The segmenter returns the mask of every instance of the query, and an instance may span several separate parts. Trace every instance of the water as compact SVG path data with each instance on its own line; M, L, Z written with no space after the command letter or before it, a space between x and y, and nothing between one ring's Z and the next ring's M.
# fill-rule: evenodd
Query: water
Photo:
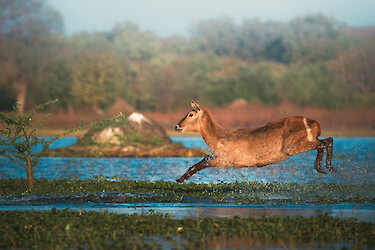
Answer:
M337 218L345 219L346 218L354 218L358 220L375 223L375 208L374 204L353 204L349 203L335 204L308 204L298 205L294 204L272 205L247 205L225 204L189 203L122 203L63 201L70 196L57 197L57 201L53 197L50 201L44 196L42 200L38 195L34 195L34 199L39 201L23 201L16 198L12 201L5 202L0 197L0 210L31 210L38 211L51 210L52 208L61 209L68 209L79 211L104 211L113 212L121 214L131 214L168 213L177 219L207 217L229 217L233 216L262 218L263 216L272 217L289 217L327 215ZM106 193L101 196L106 196Z
M98 211L103 210L113 212L129 214L136 213L147 213L151 209L156 212L170 213L177 218L207 216L211 217L240 216L246 217L277 216L309 216L324 214L340 218L356 218L364 221L375 222L375 213L374 204L370 203L360 204L316 204L308 203L295 205L291 204L277 205L254 205L214 204L203 202L165 203L114 203L109 201L114 194L106 192L97 194L59 195L55 196L47 195L0 197L0 210L47 210L53 207L60 209L70 208L76 210ZM313 166L316 156L316 151L307 152L290 158L284 162L261 168L206 168L193 176L186 182L205 183L210 183L254 181L268 183L272 182L321 183L332 183L375 184L374 158L375 154L375 138L367 138L334 138L334 149L333 166L337 169L337 173L325 175L316 173ZM60 179L93 179L97 176L118 177L123 179L156 181L160 180L173 181L179 177L192 165L202 158L61 158L43 157L35 174L35 178ZM26 174L24 169L5 158L0 158L0 178L25 178ZM188 147L198 147L208 149L203 140L197 137L173 137L172 141L181 142ZM67 137L52 143L51 148L73 145L76 141L76 137ZM89 202L81 197L90 196L96 198L95 202Z
M324 175L316 173L313 166L316 156L316 150L291 157L286 161L261 168L206 168L193 176L186 182L209 183L254 181L267 183L271 182L322 183L351 183L355 184L368 183L375 183L375 170L374 166L375 146L375 138L334 138L334 149L333 166L337 169L337 173ZM63 158L41 157L40 165L36 167L35 178L60 179L92 179L100 175L133 180L166 181L173 181L185 173L190 166L201 160L201 158L189 158L185 157L179 158ZM0 178L26 178L26 171L6 158L0 158ZM172 137L173 141L184 143L188 147L197 147L208 149L203 140L197 137ZM71 145L76 140L73 136L59 140L52 144L52 148Z

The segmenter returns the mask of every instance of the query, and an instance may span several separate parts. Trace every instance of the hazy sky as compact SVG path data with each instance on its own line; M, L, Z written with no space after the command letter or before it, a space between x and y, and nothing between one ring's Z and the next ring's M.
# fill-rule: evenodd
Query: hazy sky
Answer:
M375 0L184 0L186 1L178 0L47 0L52 6L61 13L64 19L65 27L65 33L69 35L75 32L86 30L87 31L103 31L110 30L116 22L131 21L139 25L142 30L151 30L160 36L183 35L187 35L189 27L195 22L209 18L226 17L232 18L239 23L244 19L251 18L249 19L257 18L262 21L279 21L286 22L299 15L321 13L333 17L352 26L362 26L375 25Z

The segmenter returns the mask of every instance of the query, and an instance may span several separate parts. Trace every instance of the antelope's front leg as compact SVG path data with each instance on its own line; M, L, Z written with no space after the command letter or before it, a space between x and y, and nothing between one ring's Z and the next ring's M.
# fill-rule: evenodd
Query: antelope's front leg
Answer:
M178 179L176 181L181 183L192 176L193 175L197 172L203 169L211 166L209 162L216 158L214 154L210 154L208 155L207 155L199 162L195 164L186 171L185 174Z

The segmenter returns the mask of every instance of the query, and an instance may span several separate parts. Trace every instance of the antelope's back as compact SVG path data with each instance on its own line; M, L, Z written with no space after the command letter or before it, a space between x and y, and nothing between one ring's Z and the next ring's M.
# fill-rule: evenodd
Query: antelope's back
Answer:
M233 156L234 160L240 165L246 165L250 166L265 165L283 160L287 157L282 153L283 139L283 133L285 118L277 121L271 122L259 127L251 128L240 128L232 131L232 136L223 141L223 147L225 144L228 155Z

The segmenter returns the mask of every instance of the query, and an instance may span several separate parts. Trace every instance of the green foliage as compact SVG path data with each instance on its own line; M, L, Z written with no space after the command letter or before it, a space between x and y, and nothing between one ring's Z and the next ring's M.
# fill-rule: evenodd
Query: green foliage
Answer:
M204 104L225 105L239 98L263 104L274 104L287 100L303 105L336 108L345 108L375 105L374 82L374 58L375 30L372 26L365 29L349 27L332 18L319 14L300 16L287 23L248 20L238 23L228 18L219 18L200 21L192 26L190 37L161 38L150 31L140 29L136 24L127 22L118 24L108 31L91 33L81 32L68 37L61 35L62 25L61 17L42 0L3 1L0 10L0 90L5 89L7 98L1 98L0 107L9 108L15 99L27 109L38 103L54 98L62 99L59 105L71 113L75 109L86 110L91 109L98 113L111 107L119 97L137 109L166 112L183 107L192 99L198 99Z
M5 35L14 37L17 36L23 38L34 36L39 36L50 32L54 32L58 33L62 31L63 26L60 14L54 10L43 0L17 0L13 1L0 1L0 33Z
M331 18L318 14L316 15L308 15L296 18L286 25L284 24L272 22L263 23L257 20L245 20L241 26L236 24L231 20L226 18L222 19L212 19L200 22L192 27L191 33L197 48L196 50L213 53L219 56L234 56L251 60L255 59L270 60L289 63L313 63L319 61L325 61L336 57L340 50L340 32L344 25Z
M40 87L37 88L39 99L46 100L50 99L51 96L58 99L60 101L56 104L66 110L70 110L72 107L72 94L68 94L72 92L72 70L70 66L67 62L63 60L53 62L44 68L43 76L40 83Z
M161 41L156 35L149 31L140 31L137 25L132 23L126 22L128 23L120 23L115 26L110 33L113 38L113 42L115 49L119 54L123 60L148 60L155 56L159 53L161 46Z
M289 24L284 40L285 48L286 48L284 57L287 62L296 62L305 64L318 62L336 58L340 50L339 38L340 34L340 30L344 25L333 19L324 16L320 14L315 15L307 15L293 19Z
M206 248L211 248L220 244L212 244L222 236L226 239L224 243L239 239L256 239L268 242L281 241L305 243L331 243L342 242L346 244L352 243L356 246L374 247L375 238L373 233L375 229L375 224L355 221L350 219L345 220L332 218L328 216L285 218L272 218L266 217L258 219L249 217L245 218L234 217L230 218L202 218L177 220L168 215L154 214L151 210L145 214L124 215L113 213L83 212L65 210L59 211L53 208L51 211L41 212L0 212L0 247L5 248L89 248L160 249L168 245L175 248L199 249Z
M221 105L228 104L239 98L245 99L245 100L258 103L274 104L279 102L280 98L277 94L277 82L265 71L263 66L257 66L253 67L240 65L240 66L234 69L233 75L229 75L229 78L222 78L212 81L210 88L207 90L206 94L210 102L216 105Z
M298 104L334 108L344 107L350 105L344 101L346 101L345 90L343 85L335 75L328 71L326 64L311 64L304 67L300 70L290 71L286 74L282 80L280 92L285 99Z
M306 184L288 183L262 183L254 182L232 183L208 184L185 183L181 184L175 182L155 181L157 182L124 180L115 177L111 178L100 176L95 180L56 180L36 179L37 186L32 190L27 190L24 180L20 179L12 179L0 180L0 195L4 196L24 194L64 194L85 193L102 192L103 190L130 194L134 195L124 197L123 202L185 202L189 203L193 200L198 200L202 203L226 203L247 204L288 203L293 204L311 202L323 203L364 202L375 202L374 184L326 184L310 183ZM274 197L287 197L289 198L276 201ZM272 200L266 197L273 197Z
M280 23L271 22L263 23L258 20L245 20L240 28L241 31L239 39L239 44L238 49L236 53L238 57L245 59L263 59L272 60L280 62L284 62L285 52L286 48L285 47L283 34L287 31L287 26Z
M98 54L91 52L86 52L81 55L74 64L72 70L72 79L73 83L71 89L71 96L76 105L88 105L94 108L94 111L98 111L98 109L106 109L111 106L114 102L118 92L121 92L121 88L125 86L125 78L119 62L117 58L109 54L102 53Z
M16 93L16 100L24 105L20 107L22 112L27 101L28 93L31 87L35 87L41 72L42 67L48 64L46 58L50 58L50 53L52 53L54 45L53 37L60 36L63 28L62 19L58 12L49 7L45 0L18 0L14 1L1 1L0 6L0 84L8 85L10 84Z
M27 113L21 113L19 108L21 104L17 103L13 105L13 111L9 113L0 112L0 155L6 157L25 169L27 173L27 178L28 188L30 189L34 188L34 183L33 176L34 168L39 162L40 157L48 150L51 144L58 139L73 132L98 126L107 126L109 125L118 118L123 116L120 114L110 119L105 119L100 122L93 122L86 124L82 123L78 128L72 129L65 132L50 139L46 139L36 136L35 133L51 115L49 114L45 116L40 120L36 121L34 116L37 111L45 110L45 107L57 102L59 100L55 100L39 105ZM42 147L41 151L36 152L35 149L38 144Z
M0 83L0 110L11 110L12 108L12 103L16 102L15 95L16 97L14 89L12 89L10 85L1 85Z
M8 158L27 170L28 184L28 188L32 189L34 185L33 182L33 169L39 162L39 160L42 155L49 147L52 142L60 137L56 137L51 140L48 140L35 136L35 133L40 127L51 115L47 115L38 122L33 121L36 110L42 110L47 106L53 103L57 102L57 99L38 106L29 112L22 114L19 109L20 105L18 102L13 107L13 111L9 114L0 112L0 121L2 129L0 129L0 155ZM42 147L41 152L37 153L33 151L39 143Z
M212 19L204 21L199 22L192 27L191 31L192 37L195 38L196 45L198 50L203 51L208 51L213 53L219 56L226 56L235 54L237 47L238 40L239 34L239 29L237 25L231 19L227 18L223 18L221 19Z
M168 143L169 145L170 141L159 137L153 136L150 134L143 134L139 131L130 126L129 121L126 117L120 117L122 118L117 120L111 123L111 127L115 128L119 128L119 130L124 134L122 135L119 134L115 136L119 139L118 140L122 146L136 145L136 146L140 144L144 145L153 146L164 144ZM108 124L97 124L96 126L90 129L81 137L77 140L76 146L85 147L83 146L101 145L94 139L94 135L108 127Z

